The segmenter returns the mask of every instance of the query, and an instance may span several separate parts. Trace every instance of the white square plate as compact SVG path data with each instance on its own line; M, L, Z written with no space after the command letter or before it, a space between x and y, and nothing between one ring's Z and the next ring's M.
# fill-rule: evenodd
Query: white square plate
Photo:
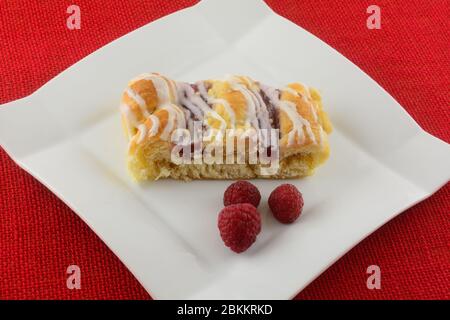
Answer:
M286 299L292 297L358 242L402 211L429 196L448 180L450 175L450 149L448 145L424 132L386 92L348 60L309 33L271 11L261 0L208 0L149 24L107 45L66 70L29 97L0 106L0 143L13 159L61 198L93 229L133 273L154 298L187 298ZM275 222L264 204L260 207L263 218L263 229L256 243L245 253L238 255L224 247L216 227L217 214L221 207L223 191L230 181L198 181L187 183L166 180L138 185L128 177L124 163L126 144L120 123L118 107L121 93L130 78L147 71L157 71L179 80L192 81L234 73L245 74L272 85L284 85L291 81L302 81L320 89L335 129L330 138L332 156L312 177L293 181L303 192L306 203L302 217L293 225L285 226ZM265 203L270 192L281 181L256 181Z

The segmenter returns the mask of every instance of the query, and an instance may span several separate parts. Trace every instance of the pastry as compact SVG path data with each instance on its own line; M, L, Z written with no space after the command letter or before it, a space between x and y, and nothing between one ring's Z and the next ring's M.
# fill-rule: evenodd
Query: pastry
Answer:
M328 135L332 129L331 123L323 109L320 94L315 90L299 83L293 83L278 89L258 82L244 76L227 76L221 79L199 81L193 84L177 82L157 73L147 73L132 79L123 93L120 108L124 130L128 139L127 162L130 173L136 180L156 180L162 178L170 178L186 180L199 179L297 178L312 174L317 166L325 161L329 155Z

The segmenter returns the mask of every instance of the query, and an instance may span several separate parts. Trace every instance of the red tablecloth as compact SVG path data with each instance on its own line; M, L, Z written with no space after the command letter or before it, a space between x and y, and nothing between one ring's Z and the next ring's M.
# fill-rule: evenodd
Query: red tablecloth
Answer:
M446 141L450 141L450 107L449 94L450 82L449 19L450 13L448 0L423 0L407 1L323 0L283 1L269 0L269 4L278 12L327 42L359 66L385 88L425 130ZM22 170L0 148L0 299L149 299L148 295L131 274L92 231L68 208L42 185ZM196 2L191 0L125 1L54 0L50 1L30 0L0 1L0 104L31 93L57 74L88 54L118 37L153 20ZM450 299L450 186L448 184L432 197L402 214L369 237L341 259L296 297L302 299ZM68 290L66 286L66 267L71 264L82 266L82 290ZM382 290L367 290L366 285L366 268L372 264L380 265L382 274ZM81 7L82 30L71 31L66 28L67 7L74 2ZM382 30L368 30L366 26L366 8L374 3L381 7Z

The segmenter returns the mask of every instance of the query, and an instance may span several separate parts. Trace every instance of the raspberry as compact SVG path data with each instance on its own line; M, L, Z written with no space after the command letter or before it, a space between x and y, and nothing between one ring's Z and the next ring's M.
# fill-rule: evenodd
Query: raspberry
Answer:
M255 241L257 236L261 230L261 221L260 214L253 205L246 203L242 204L236 204L228 206L221 210L218 217L218 227L222 238L226 246L236 253L240 253L248 249Z
M256 209L260 202L261 196L259 191L256 186L247 181L240 180L232 184L225 190L224 197L223 201L225 206L233 204L244 203L248 203L252 204Z
M296 187L291 184L282 184L272 191L269 197L268 203L271 210L275 218L282 223L288 224L294 222L298 218L302 211L303 205L304 204L302 195Z

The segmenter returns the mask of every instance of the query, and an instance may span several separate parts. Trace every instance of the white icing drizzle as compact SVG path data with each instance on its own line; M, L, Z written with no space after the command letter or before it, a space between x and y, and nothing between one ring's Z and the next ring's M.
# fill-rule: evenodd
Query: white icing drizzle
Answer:
M168 140L170 135L173 130L175 130L175 125L176 123L176 128L185 128L186 126L186 121L184 113L177 105L171 104L166 104L158 108L160 110L166 110L168 113L168 117L167 124L161 134L161 139L166 140Z
M296 109L296 105L295 104L291 102L285 101L284 103L289 104L292 109L295 113L294 112L294 116L297 116L301 124L297 130L302 132L302 136L303 134L303 127L305 127L306 131L308 134L310 138L313 143L317 143L316 140L315 136L313 132L310 124L309 121L308 121L300 115ZM283 105L283 102L281 102L282 103Z
M128 88L124 90L126 94L137 103L142 113L145 117L148 117L149 116L149 112L147 111L147 107L144 99L137 93L129 87Z
M259 104L254 102L255 101L252 96L251 91L249 90L243 85L240 82L236 77L232 76L227 76L227 79L232 89L240 92L244 97L246 101L247 109L247 117L246 121L247 121L256 129L260 128L259 127L257 116L257 107L259 110Z
M285 87L284 89L283 87L283 90L288 92L295 96L299 96L298 92L295 90L289 87Z
M310 99L312 98L311 96L309 87L304 84L300 82L296 82L298 83L303 87L306 93L306 97Z
M178 104L178 94L177 83L174 81L169 79L168 82L172 92L173 93L174 103Z
M202 120L205 125L210 127L208 123L206 122L206 118L209 116L219 121L221 127L218 129L222 131L226 129L226 123L224 119L215 111L200 97L198 93L195 93L194 89L187 83L177 82L178 93L178 97L181 103L185 106L194 114L197 119Z
M131 124L135 129L139 125L139 121L138 121L136 116L131 110L130 106L124 103L120 105L120 110L126 119L128 124L130 124L131 125L127 125L128 132L130 137L132 137L134 135L134 131L132 129Z
M175 85L177 85L177 91L178 99L182 105L183 105L193 114L196 119L202 120L203 118L203 114L204 110L200 107L193 101L193 97L195 94L193 89L189 84L181 82L179 82ZM207 104L205 109L209 109L209 105L208 107Z
M310 105L311 111L313 115L314 121L317 122L318 122L317 107L316 109L315 102L312 102L308 105Z
M153 73L149 74L142 74L142 75L135 79L135 81L142 80L150 80L155 88L158 99L158 105L157 110L166 110L168 113L168 119L167 124L161 134L161 138L167 140L170 134L174 130L175 124L179 128L186 128L186 118L184 112L175 104L178 103L177 90L175 82L168 80L161 76ZM146 114L146 117L152 119L152 126L148 132L148 136L152 136L158 134L160 123L158 116Z
M168 103L177 103L174 100L176 96L175 92L171 90L170 83L164 78L156 74L142 74L139 79L150 80L153 84L155 88L158 98L158 104L160 105L164 105ZM174 99L171 98L174 97Z
M298 118L297 112L295 109L296 107L294 103L287 101L279 101L278 104L280 108L280 110L284 111L291 121L293 126L292 130L288 133L288 145L291 145L294 141L296 133L300 139L300 143L304 143L305 138L303 128L303 124L301 120L303 118L299 117Z
M236 123L235 113L226 99L213 98L209 95L203 81L197 83L198 93L187 83L169 80L157 74L144 74L135 79L135 81L143 79L152 81L158 97L158 105L157 110L166 110L168 114L167 124L161 134L161 139L167 140L175 128L187 128L192 135L194 130L193 121L186 121L192 115L211 129L214 129L205 121L209 117L219 120L220 125L220 131L226 130L227 122L209 105L222 104L230 119L230 127L234 128ZM316 138L309 122L298 113L295 103L280 99L280 90L260 84L260 91L252 87L253 81L246 78L248 86L244 84L242 79L232 76L227 76L225 80L218 81L228 81L232 90L239 91L245 99L247 107L247 123L256 129L271 129L271 122L268 107L261 95L261 90L273 105L287 115L292 123L293 128L288 134L288 145L294 143L297 136L302 144L305 140L305 131L313 143L317 143ZM138 130L137 143L141 142L147 136L155 136L159 131L161 124L158 117L149 113L144 99L135 91L128 87L125 91L127 95L137 103L144 117L151 120L151 127L147 128L145 124L140 122L130 106L124 103L119 108L129 124L128 129L130 137L134 135L133 127ZM292 88L286 86L283 90L301 98L309 104L313 118L317 122L317 109L308 89L305 85L305 94L301 94ZM323 128L319 125L319 134L321 142L325 139ZM186 108L181 108L178 104L182 105Z
M140 124L138 127L139 137L138 135L137 143L138 143L142 142L147 134L147 126L144 124Z
M320 143L323 147L323 142L325 141L326 137L325 133L322 127L323 126L319 126L319 133L320 139Z
M252 94L259 104L260 108L259 107L258 112L257 116L259 121L260 128L263 129L271 129L271 120L267 108L266 104L260 94L260 92L261 91L252 89L251 92ZM264 148L270 147L270 141L267 139L263 139L263 135L262 130L258 130L259 140L261 144Z
M295 96L300 96L304 102L305 101L309 106L314 120L316 122L318 121L317 110L315 106L315 104L312 100L312 98L307 87L302 84L302 85L307 93L307 95L306 96L299 93L293 89L289 87L284 88L284 90L290 93Z
M155 136L158 133L160 124L159 118L152 114L152 115L149 116L149 120L150 118L152 122L152 126L150 129L148 133L149 137Z
M268 110L266 104L260 94L259 90L252 89L251 92L258 102L260 107L258 110L258 114L257 115L259 120L260 126L260 128L265 129L270 129L271 127L271 121Z
M271 122L268 110L266 105L263 99L260 94L260 91L252 88L253 81L247 77L238 78L238 77L231 75L227 75L224 80L229 82L231 89L238 91L243 95L246 101L247 111L247 124L250 123L253 128L258 129L271 129ZM261 135L263 133L260 131L257 132ZM269 144L267 140L266 142L267 146ZM244 85L245 81L248 86ZM264 141L264 139L260 139L260 141ZM266 144L262 146L267 147Z
M228 102L224 99L220 99L214 98L210 96L209 95L207 91L203 81L201 81L196 83L200 94L206 101L208 103L212 105L216 104L220 104L224 107L230 118L230 125L233 129L235 126L235 121L236 123L235 117L235 113Z
M288 134L288 145L291 145L295 140L295 135L298 135L301 141L300 143L303 143L305 139L303 128L305 128L308 135L313 143L316 143L316 139L311 127L310 123L300 115L296 109L296 105L289 101L282 101L279 97L277 90L267 86L261 85L261 89L267 96L274 105L280 108L280 110L284 111L291 121L293 126L292 130ZM294 91L293 89L289 88Z

